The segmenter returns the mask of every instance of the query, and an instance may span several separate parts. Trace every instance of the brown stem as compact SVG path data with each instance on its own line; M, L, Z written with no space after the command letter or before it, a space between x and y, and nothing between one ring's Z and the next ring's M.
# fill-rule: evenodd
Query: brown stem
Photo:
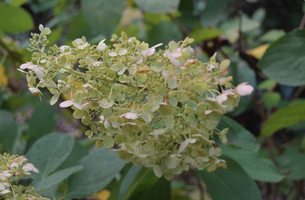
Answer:
M302 93L305 88L305 86L302 86L298 88L292 96L289 101L293 101L294 100Z
M262 120L263 121L267 120L266 119L266 116L262 106L262 102L258 100L256 96L254 94L252 98L252 99L254 103L254 104L257 109Z
M204 200L204 191L201 183L200 180L197 175L193 169L190 169L191 174L192 173L196 180L198 188L199 188L200 194L200 200Z
M302 18L301 22L299 26L299 29L303 30L302 29L304 28L305 24L305 12Z
M240 52L242 48L242 10L240 10L240 7L239 0L235 0L235 7L237 12L238 18L238 23L239 21L238 26L238 45L237 49L239 53Z
M176 18L171 14L167 14L174 23L178 26L179 30L183 33L183 37L187 37L189 35L189 31L183 27L183 25L179 22L180 21L176 19L178 18Z

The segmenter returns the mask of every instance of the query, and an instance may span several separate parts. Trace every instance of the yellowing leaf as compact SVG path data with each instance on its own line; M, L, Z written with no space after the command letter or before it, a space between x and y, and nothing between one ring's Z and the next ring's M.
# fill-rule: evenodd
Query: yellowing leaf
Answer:
M6 86L8 82L8 79L6 75L5 74L5 70L4 66L0 65L0 86Z
M260 46L248 51L248 53L258 59L261 59L267 49L268 49L269 45L270 44L264 44Z
M110 196L111 192L109 190L105 189L104 189L99 192L92 195L94 197L100 200L108 200L108 199Z

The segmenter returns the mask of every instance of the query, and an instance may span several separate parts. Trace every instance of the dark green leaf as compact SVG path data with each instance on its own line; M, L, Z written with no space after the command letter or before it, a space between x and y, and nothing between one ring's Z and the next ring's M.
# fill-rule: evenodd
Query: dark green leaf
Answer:
M277 131L284 128L305 120L305 100L301 102L295 103L284 108L278 110L271 115L266 121L262 130L261 135L265 137L268 137L272 135Z
M156 200L154 199L162 200L166 200L170 199L171 194L170 182L165 180L163 177L161 178L156 177L152 169L147 168L143 168L143 169L134 180L132 184L128 190L127 193L124 198L125 199L131 200L135 199Z
M115 152L110 152L108 149L103 148L97 149L92 153L86 156L79 161L76 165L82 165L84 168L79 172L69 177L68 182L68 186L69 186L66 198L84 198L89 196L99 191L107 185L119 172L123 168L125 164L124 160L119 159Z
M27 0L12 0L10 4L10 5L18 7L27 2Z
M43 179L34 186L36 191L40 191L48 188L60 182L68 177L72 174L79 171L84 167L81 166L76 166L72 167L58 171Z
M35 110L30 120L29 125L29 135L34 138L38 139L49 133L51 133L55 127L56 123L54 116L55 112L55 108L54 107L49 105L50 104L43 104Z
M305 30L301 30L297 29L289 33L272 43L263 56L258 65L259 68L270 78L281 84L285 85L296 86L305 85L305 80L304 78L305 74L304 61L305 57L303 53L305 50Z
M281 100L281 96L280 93L276 92L267 92L263 93L263 99L264 97L266 107L269 108L275 107L280 101Z
M180 0L165 0L167 1L161 0L148 0L150 1L144 0L135 0L135 2L140 8L146 12L162 14L165 13L169 13L176 12L179 5Z
M194 42L191 44L196 44L205 40L208 40L213 39L221 35L222 33L223 32L218 29L213 29L199 28L201 29L196 29L191 32L189 36L190 38L194 38Z
M100 34L102 34L110 38L119 23L126 4L126 0L110 0L112 1L106 0L82 0L81 3L81 7L83 11L85 18L91 27L92 29L96 30Z
M206 184L207 190L211 197L216 200L246 200L244 199L251 200L256 200L261 199L261 195L259 190L256 184L236 162L228 157L223 157L227 162L228 169L224 170L224 169L219 168L214 172L210 173L205 170L197 171L198 177Z
M267 182L278 182L282 180L284 178L280 173L277 167L271 160L264 158L260 157L257 153L251 152L241 149L236 149L229 146L222 145L220 148L221 148L222 152L222 154L231 158L235 160L244 170L252 179Z
M72 150L70 154L67 158L57 169L58 170L59 170L74 166L80 159L88 154L88 152L86 148L82 146L79 142L75 142L75 143Z
M19 8L8 4L3 2L0 2L0 20L0 30L1 30L8 33L19 33L31 30L34 26L33 20L31 16L27 11L22 8Z
M192 1L193 0L181 0L178 9L181 14L182 15L178 17L179 22L187 29L193 29L193 28L196 24L197 22L198 24L197 19L194 13L194 5Z
M83 12L80 12L72 18L70 23L71 23L69 28L67 37L68 41L72 41L76 39L76 38L80 38L83 36L85 36L87 40L94 37L95 34L93 33L95 32L89 25L84 17L84 16Z
M258 152L260 146L256 138L246 129L237 123L237 122L230 118L226 116L221 116L221 120L217 128L221 130L225 128L229 128L229 132L227 134L229 144L232 144L233 146L241 148L250 151L254 152Z
M259 90L268 90L272 88L276 85L276 82L275 81L271 79L268 79L260 83L257 87Z
M152 27L148 32L148 42L150 45L154 45L159 43L163 43L163 45L167 45L171 40L178 41L180 41L182 38L182 34L177 26L173 23L169 21L163 21L161 22L155 26Z
M124 179L121 185L119 195L119 200L121 200L125 197L124 196L132 183L135 178L138 174L142 168L142 166L140 167L136 167L138 166L133 165L128 172L124 178Z
M277 158L277 162L280 164L282 172L284 173L288 173L288 178L291 179L296 180L300 180L305 178L305 153L301 151L301 147L299 146L288 146L285 150L283 154L281 156Z
M228 0L215 0L213 1L208 1L207 0L205 9L202 12L201 10L200 21L203 27L214 27L219 21L220 17L227 5Z
M259 40L263 42L273 42L286 34L284 30L278 29L280 30L276 29L271 29L273 30L270 30L260 37Z
M11 112L3 110L0 110L0 144L3 148L3 150L10 152L12 152L18 134L17 125L14 120L13 118L13 114Z
M34 144L26 155L30 163L34 164L34 166L41 172L37 174L33 172L31 176L34 178L34 185L41 180L46 177L51 173L55 171L66 159L69 155L72 150L74 143L73 137L69 134L52 133L45 136L41 138Z

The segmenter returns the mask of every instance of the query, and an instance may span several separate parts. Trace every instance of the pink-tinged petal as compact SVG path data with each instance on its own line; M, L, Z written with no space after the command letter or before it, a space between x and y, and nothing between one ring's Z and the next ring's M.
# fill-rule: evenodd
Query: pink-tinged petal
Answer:
M141 59L136 63L140 65L143 63L143 58L139 58Z
M113 56L117 56L117 53L115 52L110 52L109 55L110 56L115 57Z
M41 92L39 89L35 88L29 88L30 92L35 96L37 96L42 93Z
M6 194L12 191L8 190L4 190L0 192L0 194Z
M170 60L171 64L172 64L177 67L180 67L181 65L181 63L174 57L170 57Z
M178 51L171 53L171 57L176 57L174 58L179 57L182 55L179 51Z
M20 64L20 69L27 69L29 64L30 63L25 63L21 65Z
M228 99L226 94L222 94L218 96L217 95L217 99L216 97L218 103L221 105L222 105L222 103Z
M226 69L225 69L220 73L223 75L227 75L228 74L228 70Z
M142 51L141 54L145 57L153 55L155 52L155 48L149 48L149 49Z
M150 48L156 48L163 45L163 43L158 43L160 44L155 45L152 47Z
M92 65L95 66L99 66L104 62L100 62L96 61L97 62L93 62Z
M68 49L69 53L71 51L71 47L66 45L62 45L61 47L60 45L60 51L65 52L66 49Z
M120 116L123 117L124 117L128 119L137 119L138 118L137 114L130 112L131 113L126 113Z
M28 73L25 71L20 69L16 69L19 71L23 73Z
M182 142L179 148L178 154L179 153L183 152L185 148L186 148L190 141L188 140L184 140L186 141Z
M61 103L60 104L59 106L63 108L69 107L72 106L73 102L70 100L66 100L68 101L65 101Z
M213 111L211 110L206 110L204 113L207 115L211 113Z
M98 50L100 51L104 51L107 47L108 46L104 43L105 39L104 39L100 42L99 43L97 47Z
M247 85L247 82L239 84L236 88L237 93L241 95L242 96L250 95L254 89L251 85Z

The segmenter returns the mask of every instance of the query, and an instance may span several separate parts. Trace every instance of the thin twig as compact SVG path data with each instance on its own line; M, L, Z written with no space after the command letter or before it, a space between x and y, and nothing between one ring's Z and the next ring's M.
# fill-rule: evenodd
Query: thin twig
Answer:
M204 191L201 183L200 180L197 175L193 169L190 169L191 174L192 173L196 180L198 188L199 188L200 194L200 200L204 200Z
M174 23L178 26L179 30L183 33L183 37L187 37L189 35L189 31L183 27L183 26L180 22L180 21L176 19L178 18L176 18L171 14L167 14Z
M298 88L292 96L289 101L293 101L294 100L302 93L305 88L305 86L302 86Z
M302 18L301 22L299 26L299 29L303 30L302 29L304 28L305 24L305 12Z
M262 107L262 103L259 101L255 95L253 95L252 99L254 103L255 107L256 107L262 120L263 121L265 121L266 120L266 116L264 111Z
M238 23L239 21L238 26L238 46L237 48L239 52L241 51L242 47L242 10L240 10L240 7L239 0L235 0L235 7L237 12L238 18Z

